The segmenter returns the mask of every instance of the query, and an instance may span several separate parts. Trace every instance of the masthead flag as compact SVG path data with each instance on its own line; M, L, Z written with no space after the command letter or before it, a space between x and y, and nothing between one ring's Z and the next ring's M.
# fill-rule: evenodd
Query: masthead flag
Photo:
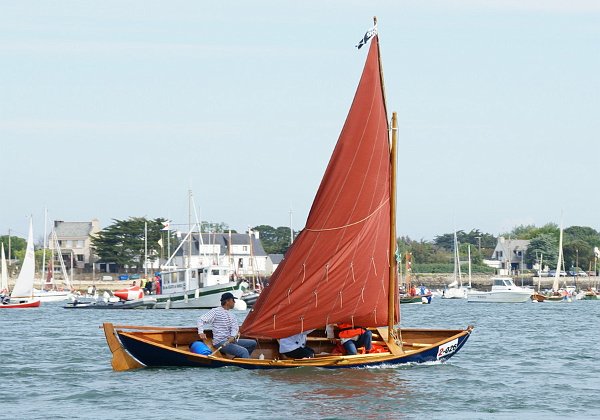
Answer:
M377 34L377 27L376 25L370 29L366 32L364 36L356 46L357 49L359 49L368 42L368 40Z

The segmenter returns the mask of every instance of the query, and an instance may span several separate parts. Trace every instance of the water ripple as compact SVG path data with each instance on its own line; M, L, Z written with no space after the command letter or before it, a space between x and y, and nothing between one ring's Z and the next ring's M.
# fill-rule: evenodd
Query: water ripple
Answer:
M99 326L106 321L119 324L191 326L201 311L66 311L59 305L45 305L38 309L0 313L0 370L6 374L0 385L3 412L30 419L65 419L98 417L122 419L133 416L148 419L213 417L221 419L278 419L294 417L304 419L411 419L415 418L454 419L594 417L600 415L597 352L600 342L594 323L600 315L600 303L492 305L436 300L432 305L403 305L402 324L408 327L463 328L470 324L476 327L469 341L458 354L447 362L415 366L330 370L311 368L271 371L249 371L232 368L210 370L179 368L113 372L110 366L110 354ZM241 321L245 313L236 313Z

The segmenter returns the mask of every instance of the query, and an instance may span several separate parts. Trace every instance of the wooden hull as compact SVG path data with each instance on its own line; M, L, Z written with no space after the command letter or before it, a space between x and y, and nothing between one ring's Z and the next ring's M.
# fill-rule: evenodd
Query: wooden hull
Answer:
M41 305L41 301L38 299L34 299L30 300L26 300L28 301L10 303L4 304L0 304L0 309L5 309L26 308L31 308L38 307Z
M535 302L572 302L572 298L570 296L554 295L545 295L537 293L535 293L531 296L531 300Z
M433 295L430 294L426 295L405 296L401 295L400 297L400 304L427 304L431 303L432 296Z
M530 298L531 298L532 301L537 302L544 302L547 298L546 296L538 293L533 293Z
M308 345L314 349L317 356L311 359L286 359L279 356L277 340L271 339L258 340L258 345L251 359L231 359L217 352L212 355L206 356L190 352L189 345L198 339L197 328L149 327L116 326L106 322L103 326L108 344L113 354L112 365L114 370L127 370L145 367L193 367L214 368L230 366L248 369L276 369L302 367L343 368L356 368L374 366L445 361L455 354L466 342L473 328L469 327L465 330L445 330L405 329L399 330L402 338L402 346L380 353L349 355L330 354L333 345L325 336L309 337ZM374 330L374 343L385 346L380 335ZM261 353L265 359L258 359Z

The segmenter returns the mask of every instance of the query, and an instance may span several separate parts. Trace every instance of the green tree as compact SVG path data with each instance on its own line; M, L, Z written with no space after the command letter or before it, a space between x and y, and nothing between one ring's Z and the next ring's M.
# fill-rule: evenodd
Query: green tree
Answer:
M27 243L26 239L10 235L11 258L15 258L16 252L21 252L21 254L24 254L24 250L26 249ZM5 235L0 237L0 243L4 244L5 256L7 259L9 255L9 235Z
M201 233L225 233L231 231L231 233L236 233L235 230L230 229L228 224L223 222L215 222L201 221Z
M494 235L484 233L477 229L473 229L467 233L461 230L456 232L457 240L459 244L459 254L462 261L467 261L467 255L468 245L471 245L471 260L473 264L478 264L482 263L484 258L489 257L493 251L496 245L497 239ZM453 254L454 242L454 233L447 233L434 238L434 243L438 246Z
M282 227L274 228L268 225L260 225L251 229L260 232L260 239L264 249L267 254L285 254L290 245L290 227Z
M408 237L400 237L398 240L398 248L404 262L405 255L408 253L412 253L412 260L414 264L447 264L452 262L452 253L444 248L439 246L434 243L423 240L418 241L412 240Z
M558 239L552 234L544 233L530 240L528 248L525 255L525 263L530 264L541 263L544 265L555 268L556 266L558 255Z
M580 239L576 239L569 242L563 246L563 251L565 262L565 266L568 270L573 267L578 267L587 272L593 266L592 262L594 258L593 248L586 242Z
M594 229L589 227L577 226L571 226L571 227L564 229L564 238L565 242L578 241L582 241L586 243L591 247L600 246L600 233Z
M125 266L143 268L144 264L145 248L145 223L147 223L147 234L148 260L153 261L157 259L160 254L160 246L158 242L161 237L163 223L167 219L161 218L151 220L141 217L132 217L127 220L121 220L113 219L114 223L99 232L96 237L91 237L91 242L95 252L98 257L98 262L111 263L115 263L121 268Z
M543 234L554 234L558 239L558 225L551 223L549 223L539 228L534 225L521 225L514 228L509 232L501 235L505 237L509 237L513 239L530 240Z

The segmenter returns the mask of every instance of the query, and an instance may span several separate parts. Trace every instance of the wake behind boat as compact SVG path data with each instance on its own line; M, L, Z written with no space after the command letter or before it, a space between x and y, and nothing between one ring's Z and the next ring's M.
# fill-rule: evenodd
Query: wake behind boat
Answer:
M396 227L396 169L397 115L393 112L390 127L384 93L378 35L374 27L364 38L361 44L372 38L364 69L349 113L314 200L305 226L287 253L241 326L241 338L255 338L259 345L249 359L227 357L214 348L211 354L203 355L190 352L190 345L199 340L198 329L148 326L115 326L111 323L102 324L112 356L113 370L127 370L141 367L170 366L214 367L231 366L252 369L267 369L312 366L328 368L341 368L443 361L451 357L463 346L470 335L472 327L462 330L396 329L400 319L398 272L395 251L397 246ZM336 353L334 344L322 333L326 324L344 324L368 328L382 351L365 354L349 355ZM316 358L285 360L277 351L277 339L316 329L309 338L309 343L316 343Z

